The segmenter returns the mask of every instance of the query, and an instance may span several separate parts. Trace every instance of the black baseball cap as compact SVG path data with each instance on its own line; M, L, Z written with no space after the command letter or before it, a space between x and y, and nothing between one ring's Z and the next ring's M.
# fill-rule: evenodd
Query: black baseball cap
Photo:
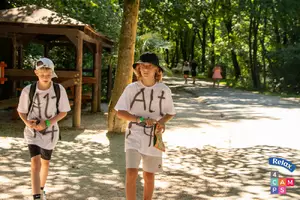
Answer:
M147 53L143 53L140 57L140 58L137 62L133 64L133 68L135 69L138 64L147 63L153 64L155 66L159 67L159 69L163 72L164 72L163 68L159 65L159 60L156 54L151 52L145 52Z

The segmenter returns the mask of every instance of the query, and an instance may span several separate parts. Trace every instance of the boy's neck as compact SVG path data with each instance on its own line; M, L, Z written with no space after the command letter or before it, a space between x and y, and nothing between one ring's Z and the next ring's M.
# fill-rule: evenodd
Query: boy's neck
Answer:
M42 82L38 81L38 89L41 90L46 90L50 88L51 87L51 83L53 82L46 83L48 84L43 84Z
M150 87L154 85L155 85L156 82L155 79L149 79L151 80L147 79L142 79L141 81L143 84L144 85L148 87Z

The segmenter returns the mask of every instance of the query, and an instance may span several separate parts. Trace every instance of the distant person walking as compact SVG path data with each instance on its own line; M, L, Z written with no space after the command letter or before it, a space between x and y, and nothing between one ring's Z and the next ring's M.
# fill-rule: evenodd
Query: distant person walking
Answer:
M193 84L195 84L196 74L197 76L197 70L196 72L197 68L197 64L195 60L192 60L191 65L190 63L191 71L192 78L193 80Z
M187 84L187 80L189 76L190 71L190 67L188 61L185 61L183 67L182 71L183 71L185 82L185 84Z
M222 70L220 65L216 65L213 69L213 77L212 75L213 83L213 87L215 87L215 83L217 82L217 86L219 87L219 83L222 78L222 74L221 76Z

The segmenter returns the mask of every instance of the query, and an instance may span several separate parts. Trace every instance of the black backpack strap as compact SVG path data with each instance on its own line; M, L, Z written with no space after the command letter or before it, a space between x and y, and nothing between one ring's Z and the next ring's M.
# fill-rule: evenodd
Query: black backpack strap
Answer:
M60 92L60 88L59 84L53 82L53 85L56 97L56 102L57 114L59 114L59 102L61 93Z
M56 103L57 113L58 115L60 111L59 110L59 102L61 94L60 91L60 87L58 83L54 83L53 81L53 85L56 97ZM59 134L59 140L61 140L61 131Z
M36 90L36 87L37 83L35 82L30 85L29 100L28 113L27 114L30 112L33 102L34 95Z

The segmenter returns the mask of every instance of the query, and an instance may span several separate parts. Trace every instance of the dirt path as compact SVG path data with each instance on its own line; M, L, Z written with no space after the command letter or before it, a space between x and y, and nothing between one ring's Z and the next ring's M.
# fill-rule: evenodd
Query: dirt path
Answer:
M168 149L164 156L164 173L157 175L156 187L154 199L181 200L199 199L210 200L225 199L229 200L240 199L300 199L300 190L297 184L300 180L298 168L293 174L282 168L275 168L268 165L268 158L274 156L283 157L300 167L300 147L295 136L298 131L297 127L300 114L299 104L281 100L277 97L271 97L225 88L210 89L210 84L205 82L197 82L197 86L189 85L183 85L183 80L179 78L165 78L174 93L174 100L178 114L175 119L168 124L168 129L164 136ZM106 114L90 114L86 111L82 118L84 128L79 130L68 128L71 124L71 117L62 122L63 138L59 143L54 153L48 181L46 187L48 199L77 200L118 200L124 199L124 181L125 171L123 135L106 136ZM30 169L28 153L23 141L22 130L23 126L20 121L13 122L2 117L0 121L0 199L30 199L30 180L29 173ZM296 178L296 186L287 189L287 195L270 195L270 170L279 169L283 176L290 176ZM142 199L142 176L141 171L138 182L138 199ZM3 111L0 116L6 116L10 114Z

